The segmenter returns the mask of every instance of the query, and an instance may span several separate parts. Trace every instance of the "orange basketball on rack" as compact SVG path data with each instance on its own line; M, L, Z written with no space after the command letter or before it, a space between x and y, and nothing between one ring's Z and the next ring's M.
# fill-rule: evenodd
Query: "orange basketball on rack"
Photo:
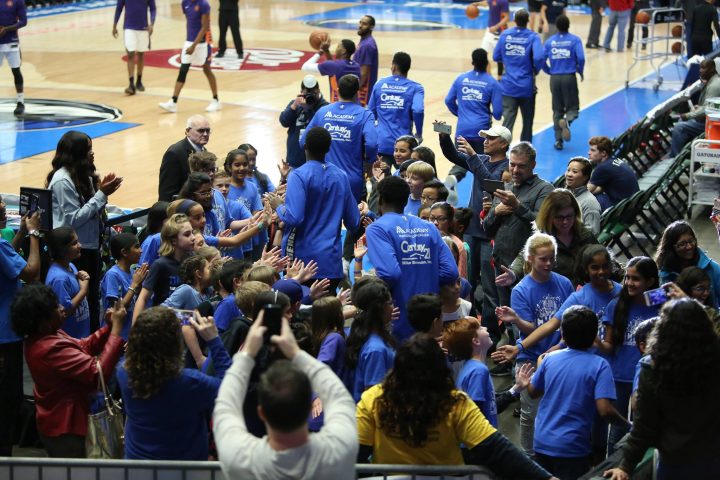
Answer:
M636 15L635 19L636 23L643 24L648 24L650 21L650 15L648 12L640 10Z
M680 25L676 25L672 27L671 31L672 37L676 38L680 38L682 35L682 26Z
M478 7L472 4L471 4L466 7L466 8L465 12L467 17L471 19L474 19L478 17L480 12Z
M680 54L682 51L682 43L680 42L674 42L671 46L671 50L673 54Z
M327 32L321 31L313 31L309 37L309 42L312 48L316 50L319 49L322 43L331 41Z

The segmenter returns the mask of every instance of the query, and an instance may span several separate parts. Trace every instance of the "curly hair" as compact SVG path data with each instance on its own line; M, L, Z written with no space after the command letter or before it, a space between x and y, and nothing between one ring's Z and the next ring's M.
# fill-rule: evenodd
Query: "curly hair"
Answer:
M680 273L681 267L681 262L675 250L674 246L682 235L689 234L697 241L697 237L694 231L688 222L683 220L679 220L672 223L665 228L655 254L655 260L660 269L672 272ZM696 244L696 252L697 250L697 242Z
M59 304L58 298L54 292L49 286L42 284L30 284L19 290L16 294L12 302L10 309L10 319L12 327L16 334L23 337L28 337L43 333L48 329L50 318L58 308Z
M55 173L63 167L67 170L76 190L85 202L89 201L93 196L99 185L99 177L96 173L95 165L90 161L89 154L91 150L91 138L83 132L71 130L65 133L58 142L52 164L52 170L48 173L45 186L49 185Z
M205 258L199 255L192 255L192 256L185 258L182 262L179 268L179 275L182 283L193 286L197 283L196 274L197 272L205 268L207 261Z
M377 398L375 406L378 410L379 428L390 436L402 438L413 448L422 447L427 442L429 430L444 420L456 404L462 401L470 401L464 394L456 390L452 376L444 355L436 340L426 334L419 333L415 335L398 349L392 368L382 383L383 393Z
M689 396L699 394L704 391L708 372L712 372L720 362L720 338L716 335L711 322L702 305L694 299L685 298L668 302L662 308L660 318L648 339L648 350L652 357L654 369L658 376L657 391L680 396Z
M395 341L385 325L384 310L388 302L392 301L391 293L386 284L377 278L373 278L365 281L356 283L351 293L352 302L361 311L356 315L346 342L346 365L351 369L357 367L360 351L371 334L378 334L386 344L394 348Z
M611 340L615 350L623 344L628 324L628 319L629 311L634 300L629 294L627 286L624 285L619 295L614 314ZM649 257L639 256L629 260L626 266L626 270L634 266L637 271L645 280L654 279L648 289L658 288L659 284L659 277L658 268L654 261Z
M158 393L166 381L179 376L183 368L183 340L180 327L180 323L174 312L169 308L158 306L146 310L141 313L131 328L127 344L125 367L128 375L129 385L135 398L147 399Z

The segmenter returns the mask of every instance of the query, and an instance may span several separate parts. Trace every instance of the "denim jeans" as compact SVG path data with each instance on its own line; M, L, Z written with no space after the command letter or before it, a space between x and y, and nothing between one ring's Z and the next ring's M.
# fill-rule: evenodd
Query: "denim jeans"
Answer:
M622 11L617 11L611 10L608 19L608 26L603 44L604 48L609 49L616 25L618 29L618 44L617 51L619 52L623 51L625 44L625 39L627 27L630 19L631 11L630 9Z
M520 396L520 441L521 447L525 454L533 459L535 453L533 444L534 440L535 419L537 414L538 407L540 400L539 398L535 399L531 398L527 390L524 390ZM523 361L516 364L516 369L520 368L526 363L530 363L534 366L536 362Z
M670 156L675 156L682 150L685 145L693 140L701 133L705 132L705 120L688 119L690 120L676 122L672 129L671 146Z

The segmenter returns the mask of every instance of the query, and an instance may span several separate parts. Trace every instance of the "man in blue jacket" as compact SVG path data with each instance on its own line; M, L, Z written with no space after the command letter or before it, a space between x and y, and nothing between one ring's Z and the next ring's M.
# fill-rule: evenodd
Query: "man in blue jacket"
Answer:
M302 166L291 171L288 180L284 206L280 197L273 192L266 195L281 221L285 223L282 245L283 254L292 259L297 258L306 263L313 260L318 264L317 279L328 278L331 282L330 289L331 293L343 278L342 259L342 251L340 239L341 223L344 222L348 231L355 231L359 227L360 219L357 203L352 194L347 176L336 166L325 162L326 156L331 148L331 134L322 127L315 127L306 132L305 153L307 160Z
M441 285L451 284L457 281L459 276L458 269L451 252L442 239L438 230L431 224L417 217L403 215L403 211L408 200L410 192L408 184L398 176L389 176L380 181L377 186L379 200L378 204L381 217L366 228L368 255L378 277L387 283L391 290L395 306L400 309L400 317L393 325L393 333L398 340L402 342L416 332L409 323L407 315L407 304L412 296L422 293L438 293Z
M411 63L411 56L404 52L396 52L393 58L391 68L392 75L379 80L374 87L367 107L373 114L377 120L378 152L386 163L394 166L394 147L397 138L404 135L412 135L412 126L415 125L415 137L422 143L422 137L424 114L424 89L422 85L407 78Z
M545 59L541 41L538 34L527 28L529 17L527 10L521 9L516 12L514 19L517 26L506 30L501 35L493 54L493 61L504 63L505 73L500 81L503 98L503 125L512 132L519 107L523 120L523 126L520 140L530 142L532 138L532 125L534 120L536 87L534 77L541 69Z
M308 125L306 131L300 136L300 146L304 148L307 131L317 126L325 128L330 134L332 138L330 149L326 157L327 162L338 167L347 174L354 197L357 203L365 199L366 193L363 162L372 162L376 160L377 146L377 134L372 114L367 110L356 103L359 86L359 79L354 75L344 75L338 83L338 90L340 97L340 101L328 105L318 110Z
M550 37L544 45L545 55L550 64L543 64L543 71L550 75L550 87L552 98L553 119L555 138L554 148L561 151L564 146L564 141L569 141L571 137L569 126L579 115L579 98L576 74L579 74L582 82L585 60L581 38L568 32L570 24L568 17L561 14L555 21L558 33Z

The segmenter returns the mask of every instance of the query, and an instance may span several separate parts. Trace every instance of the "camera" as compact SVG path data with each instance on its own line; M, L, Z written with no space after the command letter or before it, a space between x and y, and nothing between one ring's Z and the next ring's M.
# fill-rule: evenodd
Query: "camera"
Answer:
M302 95L306 102L306 103L311 104L316 103L318 99L318 96L314 93L307 93L303 95Z

